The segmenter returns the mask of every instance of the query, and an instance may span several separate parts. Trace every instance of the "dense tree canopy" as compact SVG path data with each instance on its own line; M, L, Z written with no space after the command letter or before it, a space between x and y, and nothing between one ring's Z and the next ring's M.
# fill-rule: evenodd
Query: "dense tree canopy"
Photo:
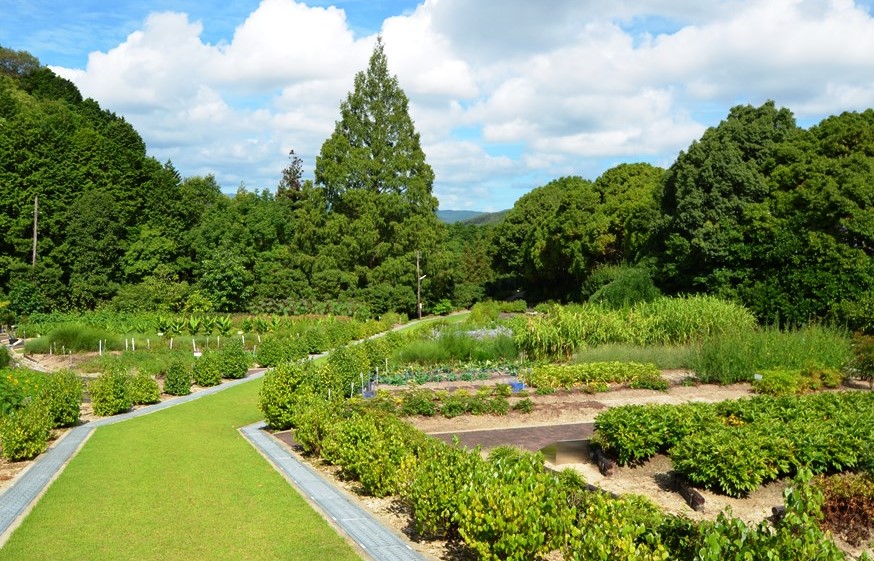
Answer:
M647 164L619 164L592 181L579 177L559 178L524 195L497 225L442 225L435 216L434 173L427 163L398 78L389 74L383 43L379 39L366 69L355 76L354 87L340 106L340 117L316 160L315 181L304 180L303 161L292 152L274 190L241 188L233 196L224 195L213 176L182 178L169 162L162 164L147 156L145 142L123 118L105 110L27 53L0 47L0 298L15 313L71 308L300 312L336 309L373 316L392 309L415 314L417 253L426 311L444 297L465 306L481 299L524 291L526 299L589 299L617 307L664 293L705 292L744 302L764 321L796 323L825 318L868 329L874 296L874 110L833 116L806 130L798 127L791 112L771 104L734 107L723 122L703 133L666 171ZM39 200L39 230L36 265L31 262L35 197Z

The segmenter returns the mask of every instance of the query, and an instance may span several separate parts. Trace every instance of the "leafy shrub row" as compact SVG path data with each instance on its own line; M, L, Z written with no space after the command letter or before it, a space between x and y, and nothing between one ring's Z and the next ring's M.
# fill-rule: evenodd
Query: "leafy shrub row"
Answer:
M214 386L220 384L222 378L237 379L245 377L252 360L251 354L243 349L242 344L236 340L232 340L217 350L206 350L195 362L193 370L193 379L196 384L203 387Z
M558 550L564 559L658 560L787 559L834 561L845 558L817 525L821 495L809 483L810 473L802 471L793 486L786 491L787 513L773 528L766 522L751 526L722 513L715 522L695 522L684 517L665 514L642 497L626 496L615 498L600 492L587 490L579 475L568 471L557 474L544 469L542 456L509 449L497 449L484 459L477 450L465 450L434 440L385 413L362 410L357 401L325 401L301 386L293 397L298 404L292 416L296 440L309 452L320 453L324 459L339 466L343 476L360 480L364 492L379 496L398 493L409 506L417 532L424 536L460 537L482 560L530 560Z
M607 385L612 383L629 384L633 387L646 387L656 389L667 389L668 384L661 376L660 371L652 364L643 364L631 362L598 362L574 364L552 364L536 366L523 375L524 379L529 385L540 388L586 389L590 391L606 391Z
M46 449L51 429L70 426L78 422L79 418L83 384L80 378L70 371L62 371L51 375L22 370L2 370L0 374L0 405L0 451L3 457L13 461L29 459L41 453Z
M365 401L368 407L403 416L433 416L439 414L449 418L465 414L480 415L488 414L497 415L506 415L510 409L508 398L511 392L509 385L499 384L492 387L481 387L474 393L461 389L451 392L416 389L400 392L379 392L374 399ZM516 410L523 410L527 406L522 406Z
M757 393L776 396L796 395L825 388L838 388L843 381L844 376L839 370L824 368L807 368L805 369L775 369L763 371L760 379L753 381L753 388Z
M779 398L761 397L711 404L624 406L605 411L597 416L595 442L622 464L644 461L657 453L669 453L676 471L695 484L734 496L745 495L767 481L794 473L806 466L816 473L857 469L874 469L874 395L869 392L843 392Z
M514 333L518 348L533 360L567 360L576 351L584 346L608 343L629 343L637 345L666 344L680 344L699 341L710 336L754 330L755 320L752 314L740 305L708 296L689 296L672 298L664 297L648 302L641 302L627 310L612 310L595 305L553 306L546 315L520 318L514 322Z

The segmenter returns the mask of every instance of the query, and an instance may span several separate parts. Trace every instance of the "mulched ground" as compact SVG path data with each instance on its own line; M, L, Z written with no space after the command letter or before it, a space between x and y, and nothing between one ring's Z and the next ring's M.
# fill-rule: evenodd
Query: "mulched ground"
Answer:
M569 424L486 430L480 430L457 432L431 433L433 436L451 444L456 435L461 445L471 448L481 445L483 449L491 449L501 445L511 445L535 452L555 442L589 439L594 431L594 423L575 423Z
M594 431L594 423L575 423L569 424L515 428L434 433L430 435L451 444L453 440L453 436L457 436L461 445L470 448L480 446L484 449L491 449L501 445L513 445L534 452L539 450L555 442L588 439ZM275 432L274 437L294 448L295 444L292 431Z

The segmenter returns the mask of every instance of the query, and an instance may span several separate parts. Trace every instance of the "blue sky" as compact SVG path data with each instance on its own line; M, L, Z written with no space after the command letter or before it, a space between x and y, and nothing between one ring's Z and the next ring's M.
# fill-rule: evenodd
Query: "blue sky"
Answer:
M123 116L140 131L153 157L172 160L183 176L214 174L225 190L275 188L291 148L304 158L305 173L310 176L322 142L329 136L355 73L364 68L377 33L384 37L389 64L410 99L410 109L436 177L434 191L444 209L497 210L510 207L524 192L566 174L593 179L617 163L643 161L666 167L708 127L717 124L734 104L760 104L769 99L792 110L801 125L808 126L831 114L874 107L874 27L870 1L834 0L670 0L655 4L641 0L605 3L592 0L480 0L356 0L297 3L292 0L172 0L116 1L0 0L0 46L29 51L103 106Z

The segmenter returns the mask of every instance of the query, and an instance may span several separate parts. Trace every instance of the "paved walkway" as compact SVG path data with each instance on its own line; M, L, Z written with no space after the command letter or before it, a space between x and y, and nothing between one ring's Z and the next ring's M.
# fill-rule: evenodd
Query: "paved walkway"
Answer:
M368 512L349 499L345 494L324 478L315 470L301 462L294 453L263 431L264 423L260 422L242 428L241 431L254 447L273 463L274 467L289 479L300 493L327 516L361 548L368 557L376 561L424 561L424 557L411 548L401 537L387 529Z

